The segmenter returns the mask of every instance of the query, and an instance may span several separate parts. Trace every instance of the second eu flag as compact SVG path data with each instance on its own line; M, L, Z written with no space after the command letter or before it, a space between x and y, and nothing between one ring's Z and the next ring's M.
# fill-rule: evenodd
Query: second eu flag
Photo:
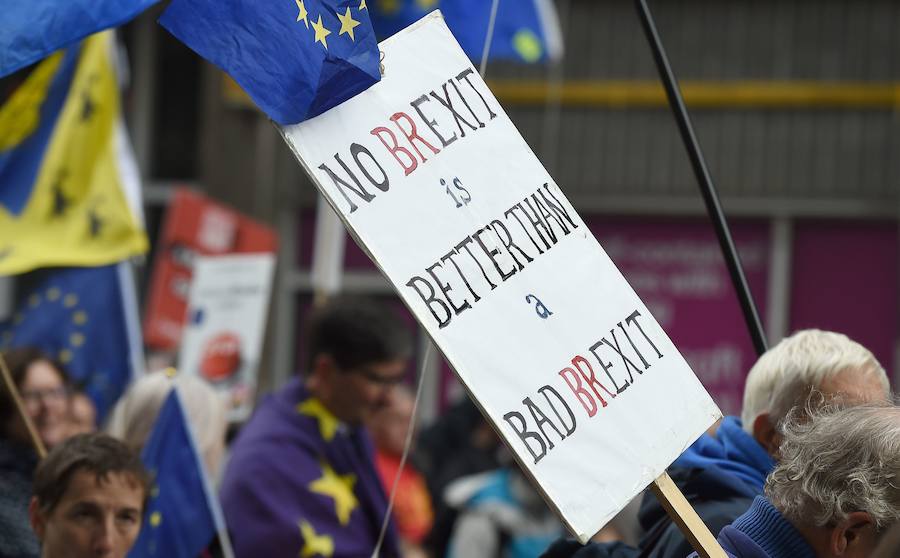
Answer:
M213 0L173 0L159 21L166 29L202 56L226 71L271 119L282 125L294 124L318 115L365 90L380 80L379 55L365 0L235 0L228 2Z
M29 346L36 346L61 362L77 384L81 385L96 404L100 421L110 409L133 377L133 344L129 339L128 313L119 270L117 265L89 268L48 268L35 271L16 279L17 305L11 318L0 323L0 349Z
M144 523L137 541L129 554L129 558L197 558L216 536L222 537L225 529L223 516L205 475L177 389L173 388L161 408L152 432L142 451L141 459L154 477L154 483L144 515Z

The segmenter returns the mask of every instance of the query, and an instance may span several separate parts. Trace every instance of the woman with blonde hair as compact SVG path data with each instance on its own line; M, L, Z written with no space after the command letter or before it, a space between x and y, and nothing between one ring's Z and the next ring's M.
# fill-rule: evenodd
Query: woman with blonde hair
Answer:
M134 382L117 404L106 429L107 433L124 441L138 451L142 449L150 435L160 410L172 388L177 386L200 454L210 479L217 479L224 451L227 420L225 403L214 389L201 379L188 375L173 376L163 371L149 373Z

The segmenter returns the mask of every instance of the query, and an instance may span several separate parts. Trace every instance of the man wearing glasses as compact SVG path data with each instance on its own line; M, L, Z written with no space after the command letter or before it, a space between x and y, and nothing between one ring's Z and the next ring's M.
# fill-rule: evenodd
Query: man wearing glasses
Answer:
M330 556L335 558L372 555L386 512L386 498L374 466L371 442L362 425L367 416L391 402L392 387L404 379L412 346L411 334L395 313L367 299L336 299L313 312L306 336L308 371L265 399L237 438L222 483L222 502L236 556ZM397 540L393 528L388 530L379 555L385 557L398 556Z

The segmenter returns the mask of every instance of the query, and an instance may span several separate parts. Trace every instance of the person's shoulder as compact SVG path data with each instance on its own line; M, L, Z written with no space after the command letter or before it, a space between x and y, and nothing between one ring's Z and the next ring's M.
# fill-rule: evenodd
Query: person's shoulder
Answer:
M770 558L770 555L748 535L732 526L726 526L719 534L718 541L729 556L733 558Z

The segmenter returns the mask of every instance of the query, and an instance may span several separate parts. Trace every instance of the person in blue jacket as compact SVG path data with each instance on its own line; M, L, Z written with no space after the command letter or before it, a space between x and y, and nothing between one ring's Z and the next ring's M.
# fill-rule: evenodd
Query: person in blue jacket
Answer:
M840 398L849 404L886 400L889 395L889 383L884 369L871 352L842 334L812 329L800 331L782 341L759 358L747 375L741 417L727 416L715 432L704 434L673 463L667 471L712 533L716 534L748 509L756 496L761 495L766 477L774 468L781 441L777 426L795 406L804 404L813 391ZM691 545L652 495L646 494L638 515L643 532L637 548L620 543L594 543L583 546L570 539L557 540L542 556L550 558L683 558L693 551Z
M766 480L764 496L756 496L749 510L720 532L718 541L731 558L843 558L870 557L883 534L900 523L900 485L896 481L900 474L900 407L885 403L845 408L829 407L804 413L794 411L785 423L779 463Z

